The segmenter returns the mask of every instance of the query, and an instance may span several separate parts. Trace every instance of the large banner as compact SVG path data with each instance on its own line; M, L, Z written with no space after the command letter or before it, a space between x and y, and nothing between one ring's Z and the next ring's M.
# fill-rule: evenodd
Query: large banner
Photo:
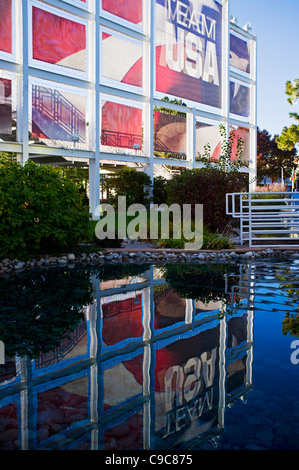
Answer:
M214 0L156 0L156 91L211 106L221 108L221 65L222 31L222 6Z

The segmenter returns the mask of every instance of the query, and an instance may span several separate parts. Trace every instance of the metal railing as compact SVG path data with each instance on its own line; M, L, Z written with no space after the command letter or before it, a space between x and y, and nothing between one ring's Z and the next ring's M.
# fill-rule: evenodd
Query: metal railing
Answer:
M230 193L226 194L226 214L231 216L240 220L240 244L248 243L250 247L263 247L267 246L278 247L284 245L299 245L299 193L293 192L245 192L241 193Z

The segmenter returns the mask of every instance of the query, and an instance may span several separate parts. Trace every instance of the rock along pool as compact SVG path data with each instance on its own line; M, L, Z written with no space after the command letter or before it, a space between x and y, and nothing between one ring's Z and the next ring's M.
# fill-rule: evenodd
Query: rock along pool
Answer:
M299 449L299 266L296 262L261 261L240 264L224 263L215 264L117 265L84 266L72 268L54 268L13 274L0 279L0 450L44 449L121 450L218 450Z

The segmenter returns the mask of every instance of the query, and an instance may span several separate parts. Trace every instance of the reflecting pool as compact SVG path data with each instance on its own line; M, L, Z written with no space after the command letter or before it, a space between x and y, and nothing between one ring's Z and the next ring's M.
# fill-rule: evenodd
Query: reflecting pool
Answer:
M299 265L295 260L288 263L265 261L237 264L106 265L43 270L15 274L0 278L0 450L40 449L80 450L162 450L299 449Z

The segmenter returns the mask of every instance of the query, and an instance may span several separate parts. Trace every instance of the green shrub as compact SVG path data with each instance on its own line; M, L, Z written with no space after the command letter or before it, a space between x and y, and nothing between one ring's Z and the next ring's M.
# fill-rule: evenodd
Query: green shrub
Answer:
M138 171L134 168L125 167L125 169L119 170L115 176L109 178L109 188L115 192L109 196L109 203L117 207L118 196L126 196L126 200L127 206L137 203L139 204L148 205L150 200L150 192L151 180L149 176L142 171Z
M153 192L153 203L159 205L167 202L167 192L166 188L167 184L167 180L161 176L156 176L158 177L154 177Z
M211 233L204 227L203 236L203 243L201 249L206 250L213 250L232 249L234 246L229 240L228 238L222 235L215 233ZM159 240L158 244L159 248L184 249L185 243L191 241L184 238L180 239L171 238L167 239L163 239Z
M231 172L226 172L218 169L210 168L204 168L202 169L184 169L178 174L174 175L167 185L168 204L177 203L182 207L185 204L191 204L193 208L197 204L203 204L203 215L204 225L212 232L222 232L232 220L231 216L226 215L226 193L240 192L247 188L247 184L246 179L248 176L235 171Z
M60 176L58 170L49 166L41 166L29 161L23 166L16 162L9 162L0 166L0 257L22 257L43 252L49 253L58 250L70 250L87 237L90 217L88 209L83 203L82 196L74 184L67 179Z

